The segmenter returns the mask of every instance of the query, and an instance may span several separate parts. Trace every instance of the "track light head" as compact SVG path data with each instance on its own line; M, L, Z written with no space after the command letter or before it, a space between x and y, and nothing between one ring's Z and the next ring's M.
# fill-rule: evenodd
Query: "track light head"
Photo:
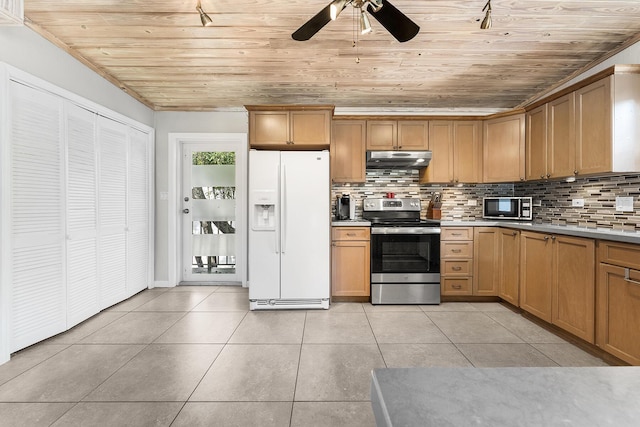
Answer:
M200 0L197 3L196 10L199 12L202 25L203 26L207 27L208 26L212 26L213 22L211 18L203 11Z
M482 20L480 28L483 29L490 29L492 25L491 14L491 0L488 0L482 11L486 11L486 13L484 19Z

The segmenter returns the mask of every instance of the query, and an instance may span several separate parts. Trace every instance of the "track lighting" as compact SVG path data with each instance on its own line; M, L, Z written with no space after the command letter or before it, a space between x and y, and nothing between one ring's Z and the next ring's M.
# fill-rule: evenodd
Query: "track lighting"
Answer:
M334 0L330 5L330 14L331 20L335 20L346 6L348 0Z
M484 12L486 9L486 13L480 27L482 29L490 29L492 25L491 16L491 0L488 0L486 4L482 10Z
M202 1L198 0L197 4L196 9L199 12L201 21L203 26L207 27L208 26L212 26L213 22L211 18L204 12L201 6L201 2Z
M362 10L361 8L361 15L360 24L361 34L366 34L370 33L372 29L370 23L368 16L363 8Z

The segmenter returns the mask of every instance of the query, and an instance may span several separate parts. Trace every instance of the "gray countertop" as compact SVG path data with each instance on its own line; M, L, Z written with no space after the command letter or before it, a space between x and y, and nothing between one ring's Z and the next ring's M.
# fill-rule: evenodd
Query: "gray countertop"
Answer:
M488 227L495 226L546 233L567 235L572 236L631 243L636 244L640 244L640 232L621 231L609 229L599 228L592 229L583 227L546 224L539 224L530 222L508 221L442 221L441 226L445 227L461 226Z
M638 426L640 422L640 367L592 367L586 368L421 368L377 369L372 372L371 399L377 426L462 426L521 427L586 426Z
M371 225L370 221L364 220L334 220L331 222L331 226L346 226L363 227L367 227L371 226Z

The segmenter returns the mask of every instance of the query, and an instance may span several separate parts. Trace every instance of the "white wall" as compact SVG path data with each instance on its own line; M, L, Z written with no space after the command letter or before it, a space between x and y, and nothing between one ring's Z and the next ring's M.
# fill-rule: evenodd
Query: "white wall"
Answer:
M168 192L169 180L176 177L168 177L168 133L248 133L248 114L244 109L238 108L243 111L209 112L156 112L155 124L156 134L156 156L155 160L156 172L156 193L155 197L156 203L155 232L155 281L161 283L167 281L169 276L168 241L169 226L168 221L168 200L161 200L161 193Z
M154 111L127 94L117 87L35 32L26 27L14 27L0 26L0 60L26 72L133 119L146 125L153 126Z

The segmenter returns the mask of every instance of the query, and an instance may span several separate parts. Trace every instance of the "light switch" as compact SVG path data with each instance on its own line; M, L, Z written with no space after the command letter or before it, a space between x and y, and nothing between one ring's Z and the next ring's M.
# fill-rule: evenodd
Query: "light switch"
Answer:
M621 212L633 212L634 208L633 207L633 197L616 197L616 211Z

